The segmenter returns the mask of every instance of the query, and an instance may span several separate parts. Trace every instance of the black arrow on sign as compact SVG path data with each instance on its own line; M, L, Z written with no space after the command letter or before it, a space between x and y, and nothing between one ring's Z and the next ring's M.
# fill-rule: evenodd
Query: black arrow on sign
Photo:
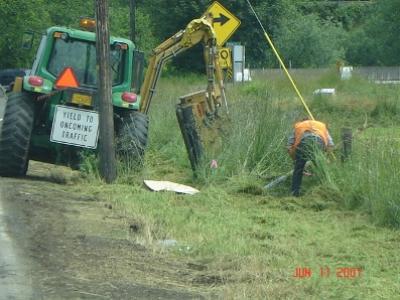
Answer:
M216 23L220 23L221 25L222 26L231 19L229 18L223 14L221 12L219 16L219 17L213 19L213 22Z

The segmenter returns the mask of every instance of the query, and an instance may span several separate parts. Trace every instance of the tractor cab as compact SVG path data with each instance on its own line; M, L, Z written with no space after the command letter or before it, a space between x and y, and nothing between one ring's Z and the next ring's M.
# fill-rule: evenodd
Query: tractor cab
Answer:
M55 104L68 103L97 109L96 93L98 81L98 77L95 37L95 33L93 32L62 27L52 27L47 30L40 43L30 75L24 77L23 89L30 92L50 95L58 95L57 99L51 102ZM139 106L139 97L133 94L140 89L140 85L143 69L143 55L136 51L132 42L126 39L111 37L110 42L110 56L113 92L112 102L113 106L137 110ZM86 97L78 97L72 98L70 90L79 91L90 96L90 100ZM133 74L138 74L140 78L133 78Z

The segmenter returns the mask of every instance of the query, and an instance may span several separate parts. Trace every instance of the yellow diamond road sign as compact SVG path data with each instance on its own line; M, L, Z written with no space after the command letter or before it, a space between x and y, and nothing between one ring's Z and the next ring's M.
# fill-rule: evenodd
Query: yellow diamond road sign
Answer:
M240 25L240 20L230 12L218 2L214 2L207 10L206 13L212 14L213 20L213 27L216 33L217 37L217 43L220 47L227 41Z

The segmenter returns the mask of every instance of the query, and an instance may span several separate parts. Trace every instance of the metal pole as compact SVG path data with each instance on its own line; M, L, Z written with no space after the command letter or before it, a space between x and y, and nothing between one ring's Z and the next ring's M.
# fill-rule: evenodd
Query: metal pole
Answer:
M135 43L136 33L136 1L134 0L130 0L130 37L131 41Z
M100 173L107 183L113 182L117 178L116 161L114 143L114 122L113 117L112 94L111 72L110 59L110 39L108 21L108 7L107 0L96 0L96 40L97 62L99 67L98 78L98 86L100 114L100 139L99 144L100 166Z
M245 65L244 67L245 61L245 48L246 47L242 46L242 63L241 68L242 66L241 70L242 74L242 84L244 81L244 73Z

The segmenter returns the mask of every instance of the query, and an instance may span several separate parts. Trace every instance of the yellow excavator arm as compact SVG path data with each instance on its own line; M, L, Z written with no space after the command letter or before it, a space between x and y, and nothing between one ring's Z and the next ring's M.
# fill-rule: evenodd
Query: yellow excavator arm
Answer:
M180 97L180 101L176 107L176 113L181 131L192 167L194 172L201 162L205 154L213 156L220 150L222 145L221 132L223 132L222 128L225 122L222 112L228 113L228 109L223 81L222 70L219 64L218 51L216 44L216 35L212 25L212 16L208 15L191 21L184 30L180 31L162 43L154 49L149 61L148 67L140 93L141 97L140 112L147 114L149 110L152 98L156 90L156 86L162 70L164 63L186 50L200 43L203 43L207 77L207 85L206 89Z
M222 72L218 59L218 53L216 45L216 35L212 25L212 16L204 16L201 18L192 20L185 29L180 31L162 43L154 49L149 61L148 67L140 93L141 97L140 111L147 114L148 113L152 98L156 90L156 86L164 64L171 59L186 50L196 45L201 42L204 44L204 57L207 68L207 74L208 82L206 92L207 112L214 112L216 108L223 104L227 107Z

